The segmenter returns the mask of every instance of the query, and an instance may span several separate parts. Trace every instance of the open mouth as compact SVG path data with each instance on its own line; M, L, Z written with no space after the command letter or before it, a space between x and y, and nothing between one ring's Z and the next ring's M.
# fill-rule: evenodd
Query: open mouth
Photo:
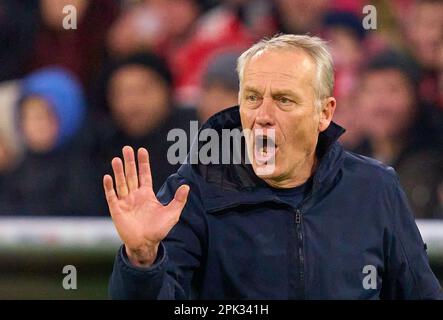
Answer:
M275 156L278 148L275 143L274 139L268 136L264 135L256 135L254 142L254 157L257 164L260 165L275 163Z

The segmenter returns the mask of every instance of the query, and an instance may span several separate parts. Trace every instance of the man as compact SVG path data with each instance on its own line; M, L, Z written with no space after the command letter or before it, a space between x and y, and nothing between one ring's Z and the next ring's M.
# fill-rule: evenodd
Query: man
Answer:
M96 155L97 161L101 165L99 179L110 170L109 159L120 152L123 146L130 145L136 148L143 146L149 148L152 162L153 174L153 187L155 192L159 190L165 179L180 167L167 161L167 153L169 145L167 138L168 132L174 128L189 129L189 121L197 118L193 110L176 107L171 99L172 91L172 76L166 62L156 55L148 52L140 52L120 60L109 66L103 80L104 108L109 110L109 117L100 116L99 121L94 122L97 141L93 149Z
M111 298L180 299L194 298L211 299L432 299L442 298L442 290L429 266L424 245L394 171L371 159L346 152L336 141L344 130L332 121L336 103L333 97L333 70L331 58L323 42L317 37L281 35L257 43L240 56L238 66L240 83L239 108L231 108L214 115L202 128L224 129L243 128L253 134L245 134L252 165L184 164L175 175L168 178L156 198L152 191L148 155L145 149L138 149L138 176L133 151L129 146L123 149L124 164L118 157L112 161L116 184L115 192L111 175L104 176L104 187L113 220L124 245L117 256L110 284ZM259 147L259 139L267 141L265 147ZM272 162L274 170L262 170Z
M356 97L361 111L365 116L365 138L360 145L356 147L354 151L374 158L395 168L409 201L416 218L438 218L439 210L438 187L443 181L443 116L437 107L421 102L417 96L418 73L414 63L407 56L391 51L386 51L377 55L370 60L362 71L360 89Z
M442 56L440 47L443 45L443 21L441 17L443 16L443 2L432 0L411 1L411 5L404 19L403 36L415 58L420 64L422 73L418 90L419 97L423 102L443 108L442 101L439 101L439 92L441 92L441 86L439 90L439 62Z
M215 55L209 62L203 75L202 83L198 101L196 107L198 118L203 123L207 121L211 116L220 111L237 103L238 97L238 77L235 68L236 62L241 52L230 50Z

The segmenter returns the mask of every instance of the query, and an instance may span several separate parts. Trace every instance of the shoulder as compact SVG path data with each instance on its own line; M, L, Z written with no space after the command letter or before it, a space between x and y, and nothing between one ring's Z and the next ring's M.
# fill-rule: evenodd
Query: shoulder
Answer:
M410 219L411 214L408 205L408 201L401 185L396 171L391 167L375 159L350 152L345 152L345 158L343 168L343 176L346 176L348 184L352 186L355 195L359 189L362 193L365 201L373 203L374 207L373 214L377 215L392 228L397 224L399 219Z
M398 177L396 172L393 167L387 165L375 159L355 153L349 151L345 151L343 165L344 173L350 176L362 179L366 182L370 183L374 183L386 185L392 185L398 183Z

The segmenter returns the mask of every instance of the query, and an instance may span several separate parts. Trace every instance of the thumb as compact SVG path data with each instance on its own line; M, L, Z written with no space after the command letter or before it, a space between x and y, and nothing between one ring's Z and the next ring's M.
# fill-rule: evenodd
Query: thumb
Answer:
M191 188L187 185L181 185L177 190L174 196L174 199L167 205L168 209L170 209L174 211L178 211L179 215L180 214L186 204L190 189Z

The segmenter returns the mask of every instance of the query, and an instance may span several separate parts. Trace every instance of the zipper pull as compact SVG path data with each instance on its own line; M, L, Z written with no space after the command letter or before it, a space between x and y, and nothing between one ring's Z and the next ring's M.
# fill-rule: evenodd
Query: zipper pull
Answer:
M295 216L295 220L296 224L300 224L302 219L302 215L300 209L297 209L296 212Z

